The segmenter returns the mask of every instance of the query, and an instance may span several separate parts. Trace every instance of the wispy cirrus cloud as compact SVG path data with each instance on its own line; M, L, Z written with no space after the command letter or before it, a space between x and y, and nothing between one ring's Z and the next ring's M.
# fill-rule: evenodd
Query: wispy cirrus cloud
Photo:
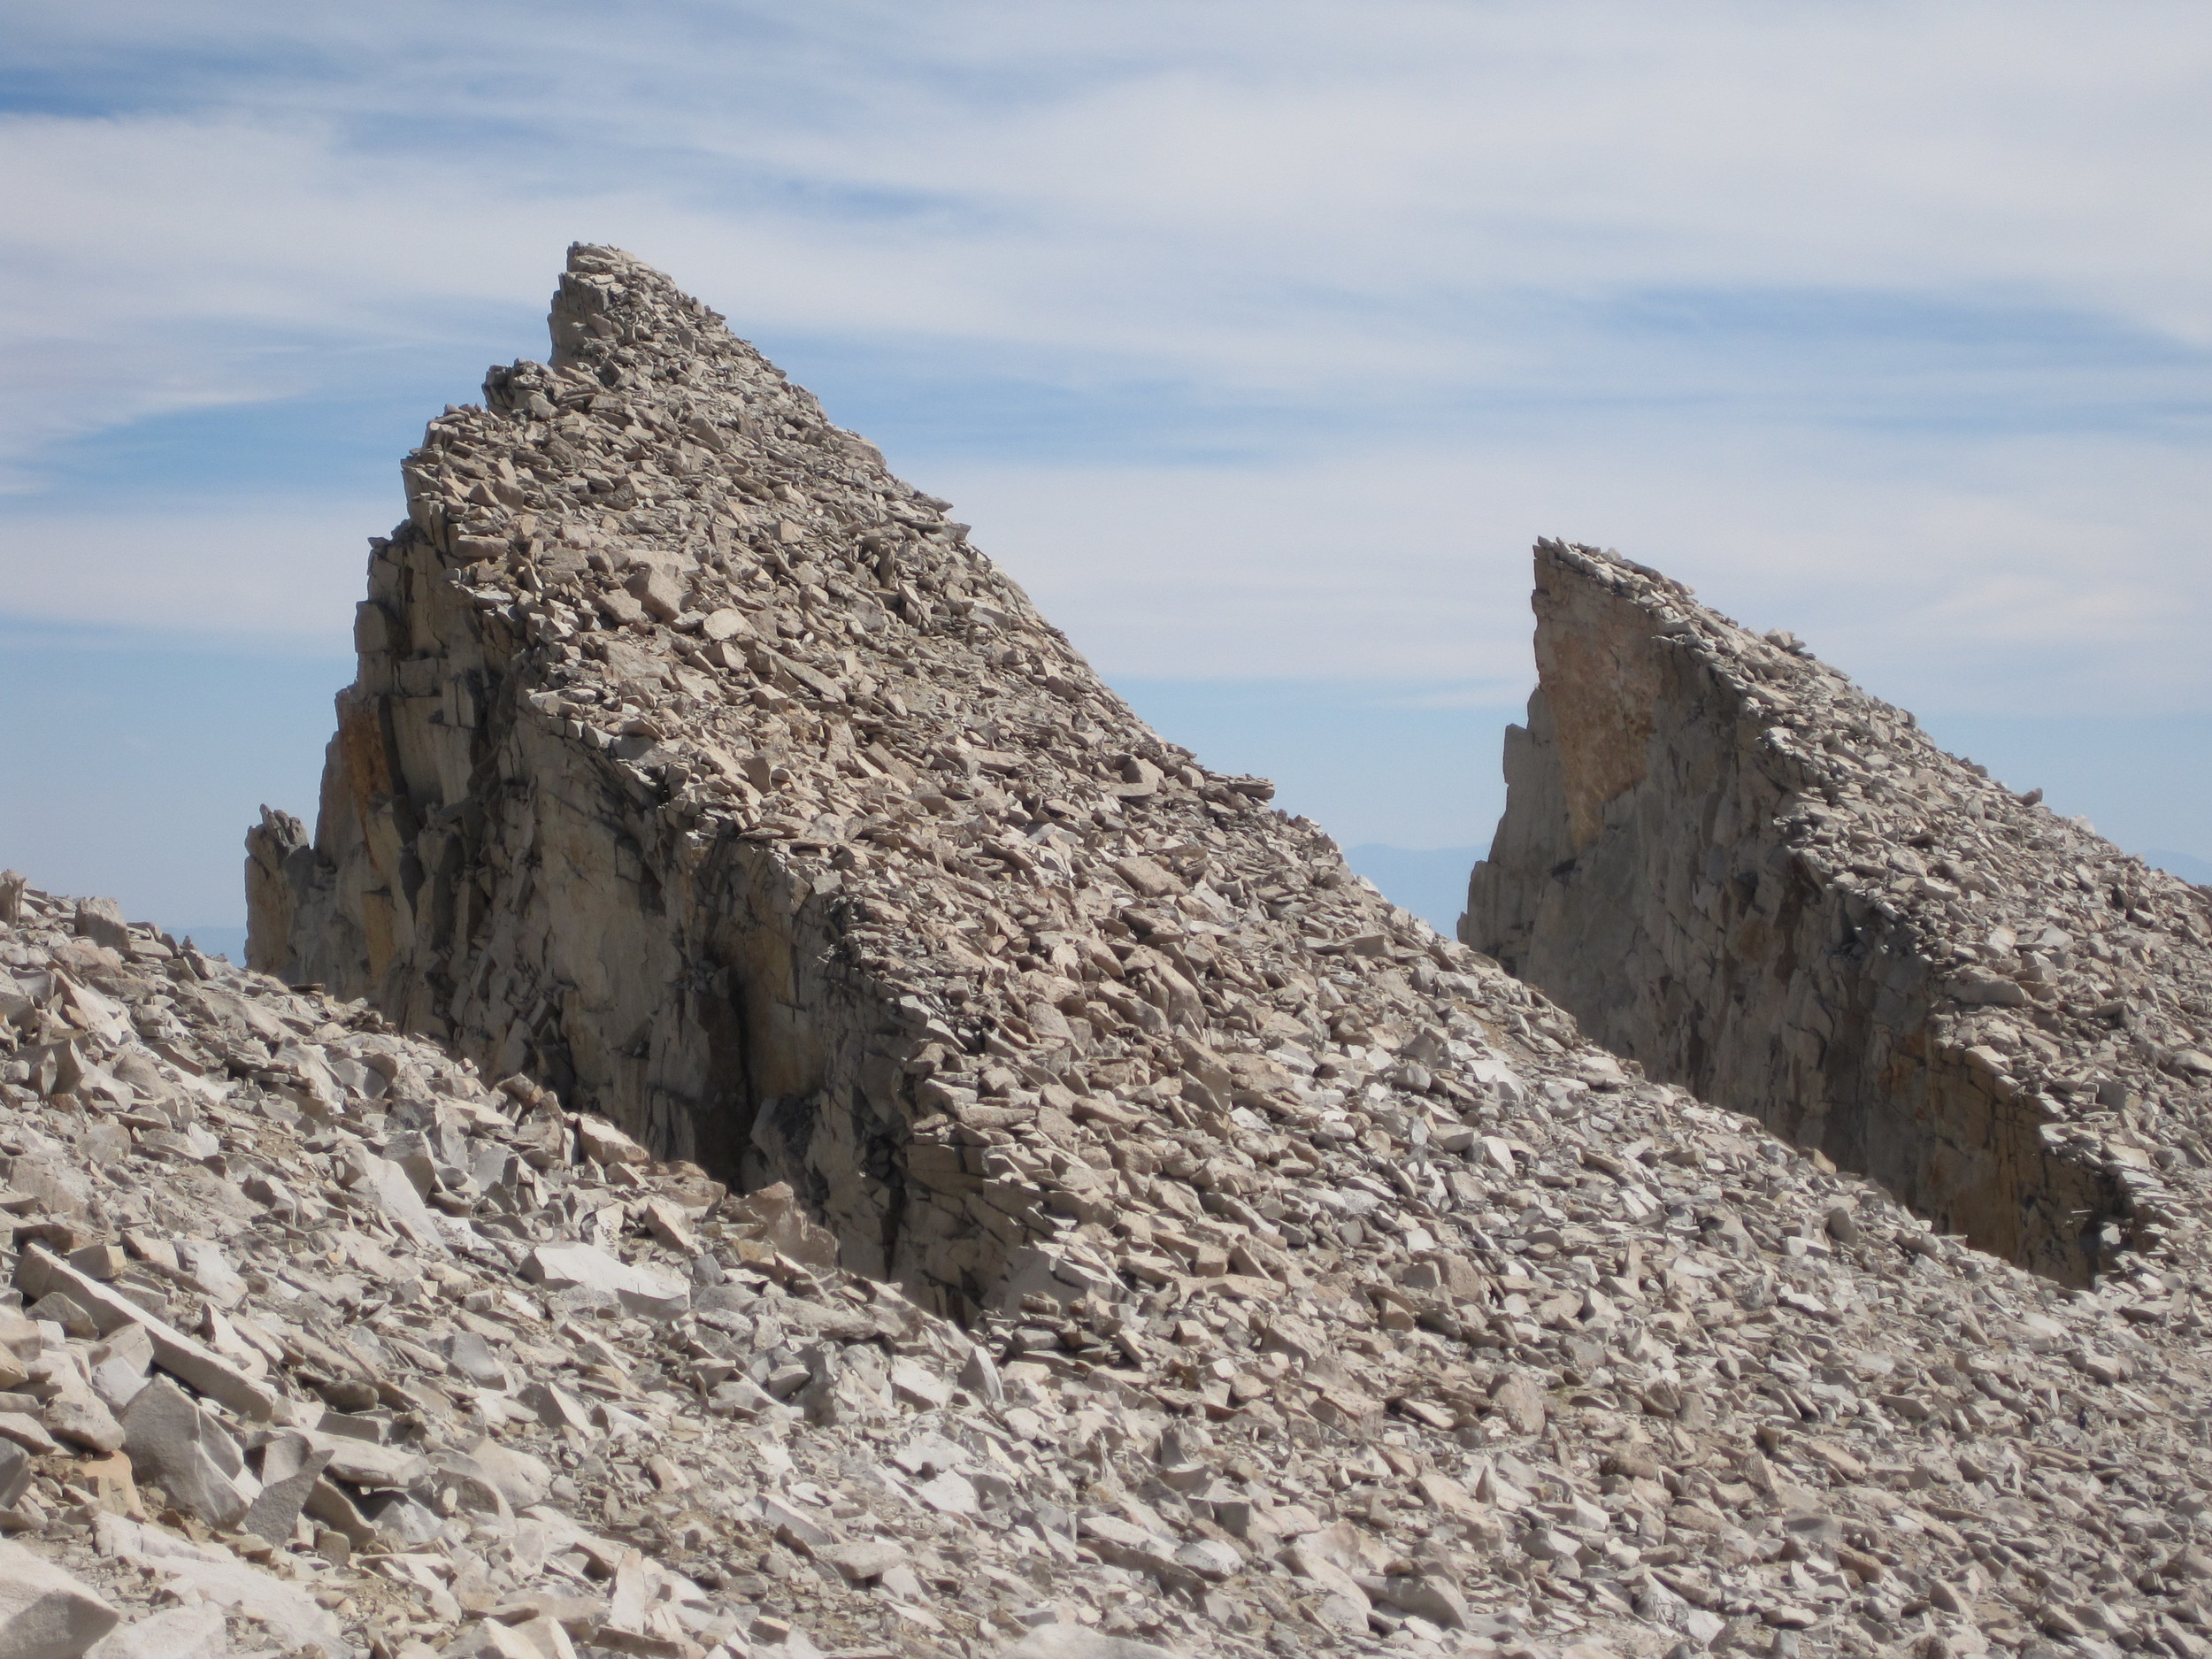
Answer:
M2186 5L2149 4L2091 15L2062 4L1812 7L1486 4L815 7L802 22L765 6L384 6L355 19L280 7L95 4L19 19L14 116L0 130L11 197L10 261L42 299L37 326L104 341L152 325L417 334L543 288L546 255L573 233L622 237L716 288L749 326L1021 351L1048 377L1066 361L1310 396L1354 375L1416 387L1535 386L1597 374L1604 342L1674 331L1732 360L1659 390L1724 392L1785 336L1898 338L1901 313L1919 308L1943 369L1965 367L1979 318L2062 332L2103 335L2101 361L2212 341L2200 275L2212 252L2212 219L2175 209L2211 147L2212 23Z
M2194 640L2212 620L2201 449L2212 405L2212 218L2193 206L2212 147L2212 16L2193 4L1817 5L1565 4L388 4L354 11L93 2L15 12L0 96L0 269L19 302L0 310L0 549L19 613L96 618L118 608L129 558L42 562L54 540L125 550L157 515L221 592L257 590L273 545L349 549L394 515L392 453L438 403L468 396L486 358L542 352L541 298L571 236L618 241L676 273L933 488L956 489L987 543L1079 629L1110 672L1409 675L1509 695L1526 674L1521 559L1534 532L1590 535L1689 575L1718 603L1801 630L1892 695L1975 705L2201 706L2212 694ZM275 628L320 612L320 575L250 612Z
M1704 599L1757 627L1789 626L1873 690L1906 706L2018 715L2159 712L2212 707L2212 656L2197 646L2212 610L2212 558L2202 554L2212 481L2194 453L2119 441L1994 436L1957 450L1953 469L1912 477L1887 465L1885 436L1832 433L1816 457L1618 420L1472 449L1436 446L1265 467L949 467L935 474L1044 607L1109 669L1158 678L1427 680L1463 703L1517 704L1530 680L1527 542L1540 533L1616 546L1693 584Z

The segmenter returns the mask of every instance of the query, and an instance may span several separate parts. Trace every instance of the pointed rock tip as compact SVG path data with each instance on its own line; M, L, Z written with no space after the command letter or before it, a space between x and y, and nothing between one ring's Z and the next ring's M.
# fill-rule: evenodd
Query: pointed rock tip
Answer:
M1626 557L1616 549L1570 541L1558 538L1539 537L1533 549L1540 559L1548 558L1588 573L1624 572L1673 588L1680 588L1659 570Z
M1768 647L1811 664L1820 660L1796 635L1780 628L1760 633L1700 602L1692 588L1613 549L1541 537L1534 543L1540 595L1546 573L1562 573L1600 587L1653 618L1660 632L1675 636L1696 635L1704 650L1734 657Z
M597 244L580 241L570 243L566 256L566 269L572 273L603 273L616 267L641 265L642 262L627 251L610 244Z

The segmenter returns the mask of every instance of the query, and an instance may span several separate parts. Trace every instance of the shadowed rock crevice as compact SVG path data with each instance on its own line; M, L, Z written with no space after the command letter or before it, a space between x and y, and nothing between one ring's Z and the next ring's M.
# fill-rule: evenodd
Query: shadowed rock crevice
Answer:
M2197 1067L2209 927L2204 898L1934 748L1905 713L1865 695L1785 635L1755 636L1696 603L1686 588L1617 557L1548 541L1536 550L1538 692L1505 746L1509 801L1489 857L1474 870L1460 935L1567 1006L1598 1041L1880 1182L1947 1232L2067 1283L2082 1283L2128 1244L2158 1244L2177 1223L2169 1186L2201 1179L2205 1074ZM2148 955L2178 975L2163 995L2125 995L2126 966Z
M399 565L389 602L451 641L437 664L441 679L462 679L488 689L475 727L426 718L442 710L396 693L385 653L367 651L341 721L383 745L367 775L418 778L424 796L364 789L350 767L326 794L323 850L306 843L303 826L275 814L256 835L253 864L312 926L295 929L291 956L271 963L289 979L373 997L410 1028L457 1039L494 1073L527 1072L580 1104L607 1111L665 1157L688 1159L749 1187L789 1175L833 1217L855 1265L885 1271L887 1243L879 1194L847 1181L833 1192L820 1170L856 1168L841 1146L893 1138L896 1071L884 1054L881 1011L839 979L826 903L752 844L730 836L706 846L664 821L656 795L596 751L526 718L512 697L519 638L497 623L456 612L430 538L403 530L378 558ZM459 812L446 814L434 779L469 779ZM862 1077L873 1078L883 1110L869 1110ZM842 1122L822 1105L833 1094L847 1105Z

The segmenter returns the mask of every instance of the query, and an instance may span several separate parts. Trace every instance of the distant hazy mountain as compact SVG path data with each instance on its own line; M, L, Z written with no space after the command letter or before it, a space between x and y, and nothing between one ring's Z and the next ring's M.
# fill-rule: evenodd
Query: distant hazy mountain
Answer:
M2212 885L2212 862L2185 853L2153 849L2141 854L2147 863L2190 882L2200 885ZM1381 886L1380 878L1370 876Z
M219 926L169 929L180 942L188 936L197 949L209 956L225 956L235 964L243 965L246 959L245 944L247 930L244 926Z
M1346 857L1355 871L1374 883L1391 901L1428 921L1448 938L1455 937L1458 917L1463 910L1470 872L1484 850L1474 848L1411 849L1371 842L1346 849Z

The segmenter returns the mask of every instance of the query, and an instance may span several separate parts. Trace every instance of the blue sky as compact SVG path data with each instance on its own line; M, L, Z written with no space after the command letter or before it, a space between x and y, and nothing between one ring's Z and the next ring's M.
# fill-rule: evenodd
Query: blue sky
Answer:
M2197 4L0 4L0 678L4 775L0 859L179 926L237 920L239 837L261 799L309 813L366 537L398 517L397 457L444 403L471 400L487 363L544 353L543 306L568 240L615 241L670 270L937 494L1158 725L1223 765L1263 770L1348 844L1480 847L1498 810L1497 741L1529 684L1526 547L1541 532L1619 546L1748 623L1784 626L1971 754L2094 819L2124 845L2212 859L2212 14Z

